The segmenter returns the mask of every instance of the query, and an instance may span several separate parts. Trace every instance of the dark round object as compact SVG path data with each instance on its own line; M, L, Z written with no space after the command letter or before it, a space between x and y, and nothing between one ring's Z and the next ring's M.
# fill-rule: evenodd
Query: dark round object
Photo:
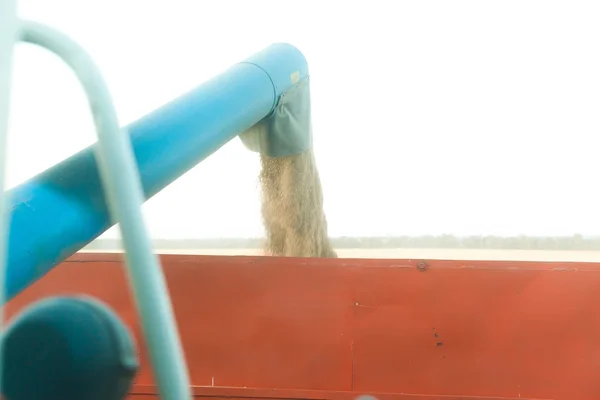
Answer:
M14 319L3 338L4 354L4 365L2 388L7 400L120 400L125 398L139 366L136 348L128 330L115 314L104 304L94 299L85 297L54 297L35 303Z

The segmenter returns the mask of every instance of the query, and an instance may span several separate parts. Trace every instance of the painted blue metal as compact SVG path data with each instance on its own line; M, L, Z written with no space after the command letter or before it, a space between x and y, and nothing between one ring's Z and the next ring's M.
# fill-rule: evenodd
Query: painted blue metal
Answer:
M121 319L105 304L89 297L51 297L30 305L12 320L2 339L5 350L4 395L10 399L30 400L49 399L74 400L90 399L119 400L125 399L139 369L139 353L133 337ZM189 400L192 396L176 398Z
M275 44L144 117L125 128L129 132L146 199L150 198L229 141L267 116L274 108L280 95L290 88L297 79L308 76L308 68L305 59L297 49L287 44ZM47 170L9 192L10 222L6 284L6 297L10 299L47 273L52 268L96 238L114 223L110 219L96 162L95 145L87 148Z

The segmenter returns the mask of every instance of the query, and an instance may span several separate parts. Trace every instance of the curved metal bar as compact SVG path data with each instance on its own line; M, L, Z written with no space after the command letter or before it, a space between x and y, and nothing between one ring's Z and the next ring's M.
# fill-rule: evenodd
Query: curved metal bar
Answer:
M0 5L0 303L0 334L4 333L4 305L6 297L5 283L7 270L8 222L7 200L6 189L7 139L8 135L11 91L14 46L16 42L19 20L16 13L17 0L1 0ZM2 393L2 383L4 355L2 340L0 342L0 393Z
M67 36L55 30L35 22L23 21L20 27L20 40L44 47L57 55L73 70L85 90L98 134L98 143L96 157L111 214L119 224L125 249L125 256L132 288L134 293L158 386L162 399L183 400L192 398L188 374L167 288L158 257L154 254L141 210L144 197L129 138L120 127L110 94L99 70L85 50Z

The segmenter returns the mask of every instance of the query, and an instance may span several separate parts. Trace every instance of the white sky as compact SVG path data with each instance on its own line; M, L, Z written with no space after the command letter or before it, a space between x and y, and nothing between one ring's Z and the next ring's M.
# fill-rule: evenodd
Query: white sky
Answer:
M290 42L306 55L311 70L316 151L321 172L331 235L474 234L530 235L600 234L600 13L600 1L503 0L499 1L306 1L301 3L281 0L265 1L20 0L20 15L61 29L87 48L102 69L111 88L123 123L128 123L274 42ZM14 186L96 140L84 96L71 72L52 55L38 48L20 45L16 52L10 144L9 184ZM262 236L257 178L259 166L256 156L234 140L146 204L145 209L152 236L159 238Z

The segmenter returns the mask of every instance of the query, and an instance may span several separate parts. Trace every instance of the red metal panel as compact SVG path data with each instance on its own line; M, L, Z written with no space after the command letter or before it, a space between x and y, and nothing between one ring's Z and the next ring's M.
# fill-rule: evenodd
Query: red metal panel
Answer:
M259 259L211 257L205 258L168 256L163 258L168 283L188 361L191 365L191 379L194 385L308 389L351 390L351 354L349 350L349 338L344 332L352 317L348 301L348 269L324 269L317 266L296 265L280 268L278 264ZM132 306L120 263L96 261L101 259L118 260L111 255L106 257L77 258L80 262L68 262L52 272L10 303L8 313L36 298L58 293L85 292L106 301L132 326L139 341L140 335L138 322ZM143 384L153 383L149 368L145 366L137 382ZM143 366L148 364L146 352L141 352Z
M549 269L529 268L532 264L432 262L432 268L422 273L413 268L376 268L362 270L357 288L354 333L354 390L400 392L409 386L411 392L433 394L484 394L510 397L597 398L600 393L600 353L595 352L595 339L600 333L599 319L594 317L600 279L598 271L570 271L552 270L556 265L546 264Z
M600 334L600 321L595 312L600 299L600 263L550 263L479 261L427 261L428 265L409 260L288 259L259 257L171 256L162 257L194 385L215 387L199 389L198 396L273 398L252 390L230 393L226 387L277 389L277 398L299 398L348 399L362 393L385 393L378 397L393 400L442 399L544 399L594 399L600 397L600 356L594 347ZM98 297L109 303L132 327L139 341L139 330L118 255L77 255L9 303L9 315L34 299L54 294L84 292ZM142 347L143 368L138 385L153 385L146 354ZM136 398L151 398L152 393L137 393Z

